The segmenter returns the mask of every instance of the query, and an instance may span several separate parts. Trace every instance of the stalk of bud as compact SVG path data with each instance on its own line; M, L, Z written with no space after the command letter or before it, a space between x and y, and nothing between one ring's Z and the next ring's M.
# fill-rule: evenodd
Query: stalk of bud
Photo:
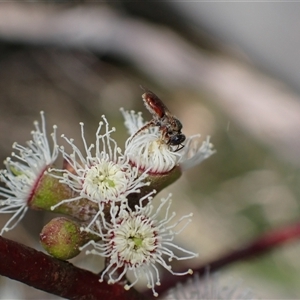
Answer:
M67 215L74 217L79 220L86 221L91 218L91 216L95 215L98 210L98 205L84 198L80 198L73 202L66 202L52 209L52 207L64 200L74 197L74 191L67 185L60 182L58 178L53 176L51 173L45 172L37 182L29 203L28 202L28 206L33 209L40 210L44 210Z

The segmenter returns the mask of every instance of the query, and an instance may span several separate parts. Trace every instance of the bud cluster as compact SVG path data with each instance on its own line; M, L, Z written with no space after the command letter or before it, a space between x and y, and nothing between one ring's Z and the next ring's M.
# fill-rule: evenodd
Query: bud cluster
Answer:
M6 169L0 171L0 179L7 187L0 187L0 213L8 213L13 215L2 228L1 234L14 228L20 221L28 209L44 210L63 214L64 217L55 218L45 225L40 235L40 242L48 253L58 258L66 260L78 255L83 249L89 254L94 254L105 259L105 266L100 276L100 281L123 284L125 289L130 289L143 275L147 281L147 287L151 289L156 297L155 285L160 285L158 264L175 275L191 274L192 270L180 273L174 272L168 262L193 258L198 255L175 244L174 237L182 231L191 220L192 213L175 220L175 212L171 212L171 196L161 200L158 209L154 209L155 194L179 178L182 172L196 165L214 153L208 138L200 145L198 134L187 138L180 132L180 140L176 141L176 132L171 132L166 118L161 120L156 116L155 122L145 123L140 113L130 112L121 109L129 135L123 152L112 136L116 129L110 126L104 115L95 134L95 144L88 144L85 138L84 124L80 123L83 151L75 144L74 140L62 135L63 140L67 143L67 147L60 146L57 141L57 129L54 125L49 144L44 113L41 113L42 124L35 123L35 129L32 133L32 140L25 146L14 144L15 152L5 160ZM64 160L62 168L58 168L54 165L60 153ZM126 279L127 271L133 271L134 279L130 284ZM176 118L176 126L183 126ZM172 140L167 138L172 135Z

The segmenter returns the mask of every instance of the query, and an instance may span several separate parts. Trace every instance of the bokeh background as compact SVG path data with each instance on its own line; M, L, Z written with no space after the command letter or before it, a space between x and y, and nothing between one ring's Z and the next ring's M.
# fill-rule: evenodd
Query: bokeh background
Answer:
M300 62L299 58L300 38L300 3L274 2L154 2L115 1L111 2L72 2L56 3L47 1L42 3L0 3L0 157L2 161L10 155L12 142L23 144L29 139L33 121L40 119L39 111L45 111L49 133L54 123L58 126L58 131L80 142L80 121L85 123L87 139L92 143L101 115L105 114L111 125L117 128L115 136L122 148L126 139L126 134L119 108L132 109L143 112L146 120L151 118L143 106L139 84L144 85L156 93L182 122L186 136L201 132L203 139L209 135L218 152L199 166L185 173L180 179L157 197L173 193L173 207L179 215L194 212L193 221L178 242L188 248L199 252L199 260L191 262L193 266L207 262L243 245L265 231L298 221L300 213L300 175L299 171L300 125ZM221 270L221 276L233 278L253 290L259 299L300 299L300 242L296 241L247 262L239 262ZM30 211L19 226L4 236L39 249L38 235L42 227L53 215ZM2 277L0 281L0 299L54 299L58 298ZM82 256L71 261L88 269L87 259ZM0 224L4 224L7 216L0 216Z

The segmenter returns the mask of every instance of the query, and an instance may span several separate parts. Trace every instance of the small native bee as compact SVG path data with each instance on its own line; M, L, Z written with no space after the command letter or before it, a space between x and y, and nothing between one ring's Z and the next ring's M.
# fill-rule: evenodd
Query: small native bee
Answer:
M182 125L180 121L176 117L172 115L168 109L160 99L154 93L147 89L142 86L139 86L146 92L142 96L145 106L152 115L153 119L140 129L136 134L137 134L141 131L146 129L151 126L158 126L160 131L162 132L162 136L166 143L171 146L177 146L175 152L180 150L185 146L182 144L186 138L184 134L181 133Z

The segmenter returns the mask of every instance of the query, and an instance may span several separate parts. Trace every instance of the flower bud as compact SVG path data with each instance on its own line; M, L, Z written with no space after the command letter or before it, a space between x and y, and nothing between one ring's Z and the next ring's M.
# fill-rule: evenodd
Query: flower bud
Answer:
M91 233L85 232L80 230L81 225L73 220L70 220L64 217L53 218L47 225L45 225L40 234L40 241L45 250L51 255L59 259L65 260L70 259L78 255L80 252L79 248L90 240L94 237ZM99 240L99 237L95 237L96 240Z

